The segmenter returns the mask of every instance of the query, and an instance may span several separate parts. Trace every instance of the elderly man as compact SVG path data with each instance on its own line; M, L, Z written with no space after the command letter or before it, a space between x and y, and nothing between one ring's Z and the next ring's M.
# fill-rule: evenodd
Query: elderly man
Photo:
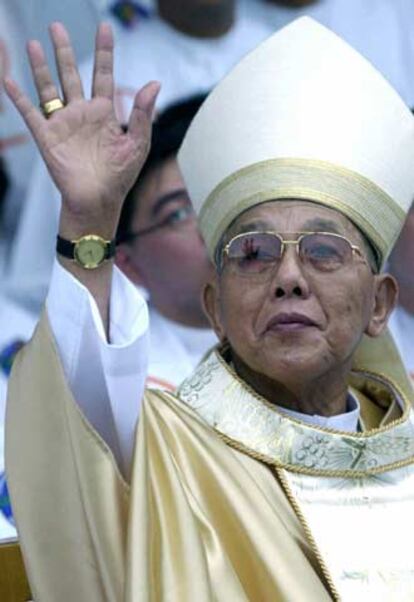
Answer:
M147 318L145 304L113 268L114 236L123 200L146 156L157 84L149 84L137 94L126 135L113 116L112 37L104 24L97 34L93 100L84 101L67 33L59 23L51 27L66 106L61 102L38 44L29 43L29 55L44 114L40 114L10 80L6 83L9 95L23 115L62 194L63 203L57 249L59 255L45 313L33 341L18 358L11 387L6 448L12 499L34 597L40 600L210 601L247 600L409 600L413 599L414 419L411 407L413 393L391 341L383 333L398 290L394 279L380 270L399 231L413 195L414 125L412 115L382 76L345 43L313 21L304 18L279 32L241 62L207 99L187 133L179 159L217 275L204 289L206 311L222 343L174 394L144 390ZM106 385L118 361L123 369L116 387ZM72 344L62 346L62 332L71 329Z

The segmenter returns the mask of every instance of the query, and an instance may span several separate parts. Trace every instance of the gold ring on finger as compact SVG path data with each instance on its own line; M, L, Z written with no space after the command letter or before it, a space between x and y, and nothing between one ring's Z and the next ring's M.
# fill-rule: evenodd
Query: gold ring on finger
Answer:
M60 98L55 98L51 100L41 104L40 106L43 113L46 118L49 118L54 112L59 110L63 108L65 106L63 102Z

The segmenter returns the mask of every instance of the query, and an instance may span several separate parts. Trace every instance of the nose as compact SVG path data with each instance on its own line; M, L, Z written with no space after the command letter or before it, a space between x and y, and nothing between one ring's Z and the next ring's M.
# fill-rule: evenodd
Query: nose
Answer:
M280 298L291 298L293 297L306 299L310 294L309 284L303 272L300 260L294 245L286 245L284 253L275 272L272 285L275 297Z

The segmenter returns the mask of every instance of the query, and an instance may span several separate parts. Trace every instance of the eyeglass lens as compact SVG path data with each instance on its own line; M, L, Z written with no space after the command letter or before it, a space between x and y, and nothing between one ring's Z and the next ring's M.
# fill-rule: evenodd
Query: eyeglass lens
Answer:
M265 271L281 259L283 246L282 240L277 234L258 232L240 235L234 238L229 244L227 257L243 273L259 273ZM352 259L352 247L346 239L335 235L320 233L302 235L298 240L299 249L299 256L303 264L321 271L333 271L347 264Z

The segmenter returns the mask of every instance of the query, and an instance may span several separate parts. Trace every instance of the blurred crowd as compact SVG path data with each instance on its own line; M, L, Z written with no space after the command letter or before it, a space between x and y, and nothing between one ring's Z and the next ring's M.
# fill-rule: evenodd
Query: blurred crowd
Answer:
M414 107L414 3L410 0L74 0L69 3L53 3L49 0L4 0L0 5L0 76L10 75L35 98L24 55L25 40L32 38L41 40L52 64L51 50L47 38L47 23L62 20L69 30L81 64L81 75L86 93L90 90L92 70L91 42L96 24L102 20L111 22L115 33L116 47L115 71L117 112L121 122L126 122L136 90L150 80L159 80L162 86L157 103L152 148L143 172L126 199L118 232L117 265L136 285L145 289L150 302L151 342L148 384L172 390L188 375L216 340L203 313L200 292L211 267L197 228L195 216L176 161L176 154L191 120L209 90L247 53L272 33L297 17L309 15L339 34L378 68L397 90L408 106ZM15 535L3 472L3 428L7 380L15 353L32 334L46 296L54 259L60 200L57 191L19 117L0 89L0 495L0 540ZM414 378L414 205L388 265L400 284L400 297L390 325L408 370Z

